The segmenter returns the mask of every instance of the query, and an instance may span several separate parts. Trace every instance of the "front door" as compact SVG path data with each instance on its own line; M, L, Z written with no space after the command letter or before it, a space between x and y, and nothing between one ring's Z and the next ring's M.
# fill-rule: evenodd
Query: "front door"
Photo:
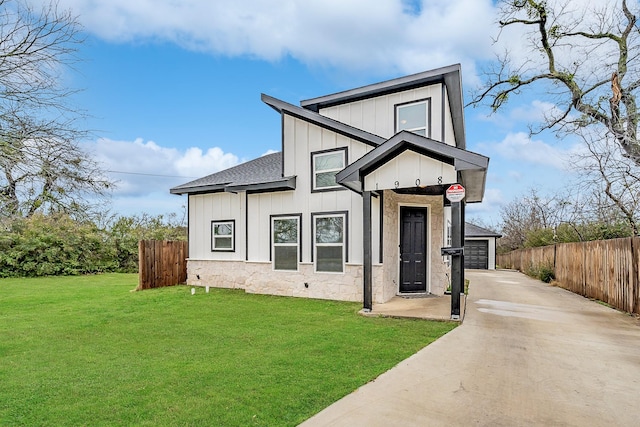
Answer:
M402 293L419 292L426 292L427 288L427 221L427 209L415 207L400 207L400 285L399 290Z

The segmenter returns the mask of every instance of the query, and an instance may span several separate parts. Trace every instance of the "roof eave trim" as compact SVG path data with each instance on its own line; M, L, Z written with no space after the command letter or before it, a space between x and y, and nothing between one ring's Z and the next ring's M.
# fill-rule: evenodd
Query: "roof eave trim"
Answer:
M296 175L283 180L270 182L249 184L231 185L226 186L224 190L225 192L236 193L245 191L248 193L253 193L275 191L281 191L296 190Z
M286 114L314 124L321 127L332 131L374 147L378 146L384 142L385 138L367 132L321 115L313 111L301 108L265 94L261 94L261 98L263 102L282 114Z
M413 87L423 86L440 82L449 74L459 73L461 68L460 64L452 65L386 81L315 98L301 101L301 106L309 110L318 112L321 108L347 103L371 97L379 96L386 93L390 93L407 90Z
M183 194L205 193L209 193L222 192L225 190L226 184L215 184L217 185L195 186L176 188L170 189L170 194L182 195Z

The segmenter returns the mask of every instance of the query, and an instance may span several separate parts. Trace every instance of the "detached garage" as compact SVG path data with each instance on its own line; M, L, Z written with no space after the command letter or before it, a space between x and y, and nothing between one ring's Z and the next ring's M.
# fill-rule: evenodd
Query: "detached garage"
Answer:
M465 230L464 255L464 264L465 269L495 269L496 251L496 239L501 237L501 235L470 223L465 223Z

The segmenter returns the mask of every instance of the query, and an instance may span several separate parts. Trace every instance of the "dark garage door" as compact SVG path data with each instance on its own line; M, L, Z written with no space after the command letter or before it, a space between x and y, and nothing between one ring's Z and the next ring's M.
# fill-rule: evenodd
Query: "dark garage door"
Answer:
M465 240L464 253L464 265L466 269L488 269L488 240Z

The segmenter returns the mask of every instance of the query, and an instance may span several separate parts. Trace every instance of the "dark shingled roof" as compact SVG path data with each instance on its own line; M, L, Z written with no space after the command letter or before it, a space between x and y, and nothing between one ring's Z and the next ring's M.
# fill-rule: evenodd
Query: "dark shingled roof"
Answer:
M494 237L498 238L502 237L502 235L470 223L465 223L465 237Z
M269 154L236 166L172 188L169 193L176 194L200 193L226 191L230 192L243 191L251 191L255 192L275 190L295 189L295 177L282 177L282 152Z

